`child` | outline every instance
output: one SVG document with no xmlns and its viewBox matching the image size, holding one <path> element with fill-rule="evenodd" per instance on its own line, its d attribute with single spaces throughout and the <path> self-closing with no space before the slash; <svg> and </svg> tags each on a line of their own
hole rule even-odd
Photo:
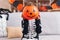
<svg viewBox="0 0 60 40">
<path fill-rule="evenodd" d="M 29 37 L 30 38 L 38 38 L 38 37 L 41 32 L 41 27 L 40 23 L 41 25 L 40 19 L 39 12 L 36 6 L 35 6 L 30 2 L 31 3 L 26 6 L 25 7 L 22 14 L 23 19 L 22 23 L 23 31 L 23 39 L 24 37 L 27 38 Z M 36 32 L 36 36 L 34 35 Z M 39 16 L 36 16 L 37 14 Z M 33 16 L 34 14 L 35 16 Z M 29 8 L 29 9 L 28 10 L 28 8 Z M 26 14 L 27 14 L 27 15 L 26 16 Z M 33 19 L 33 17 L 34 17 L 34 18 Z M 34 31 L 33 32 L 33 30 L 34 30 Z M 31 34 L 31 35 L 30 36 L 30 34 Z M 26 36 L 25 37 L 25 35 L 26 35 Z M 35 36 L 32 36 L 33 35 Z"/>
</svg>

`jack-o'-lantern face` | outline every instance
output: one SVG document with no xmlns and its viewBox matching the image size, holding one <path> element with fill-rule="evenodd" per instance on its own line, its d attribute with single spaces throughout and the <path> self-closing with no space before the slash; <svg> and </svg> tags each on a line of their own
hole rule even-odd
<svg viewBox="0 0 60 40">
<path fill-rule="evenodd" d="M 26 6 L 23 10 L 23 18 L 30 20 L 31 19 L 36 19 L 38 17 L 39 11 L 38 13 L 38 8 L 36 6 L 30 5 L 31 6 Z"/>
</svg>

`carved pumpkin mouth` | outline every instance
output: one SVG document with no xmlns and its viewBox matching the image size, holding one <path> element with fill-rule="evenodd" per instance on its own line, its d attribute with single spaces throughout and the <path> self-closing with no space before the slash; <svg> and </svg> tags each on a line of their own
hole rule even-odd
<svg viewBox="0 0 60 40">
<path fill-rule="evenodd" d="M 33 16 L 28 16 L 27 14 L 27 17 L 31 18 L 35 17 L 35 15 Z"/>
</svg>

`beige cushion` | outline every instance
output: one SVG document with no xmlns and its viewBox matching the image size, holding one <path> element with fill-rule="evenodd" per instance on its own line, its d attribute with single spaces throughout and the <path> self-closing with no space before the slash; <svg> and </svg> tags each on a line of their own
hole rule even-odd
<svg viewBox="0 0 60 40">
<path fill-rule="evenodd" d="M 22 38 L 23 35 L 21 27 L 7 27 L 8 37 L 9 38 Z"/>
</svg>

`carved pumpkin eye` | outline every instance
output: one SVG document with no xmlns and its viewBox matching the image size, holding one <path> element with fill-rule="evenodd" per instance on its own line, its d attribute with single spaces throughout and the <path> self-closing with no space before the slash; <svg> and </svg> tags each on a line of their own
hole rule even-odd
<svg viewBox="0 0 60 40">
<path fill-rule="evenodd" d="M 27 12 L 29 12 L 28 9 Z"/>
<path fill-rule="evenodd" d="M 33 11 L 34 12 L 35 12 L 34 8 Z"/>
</svg>

